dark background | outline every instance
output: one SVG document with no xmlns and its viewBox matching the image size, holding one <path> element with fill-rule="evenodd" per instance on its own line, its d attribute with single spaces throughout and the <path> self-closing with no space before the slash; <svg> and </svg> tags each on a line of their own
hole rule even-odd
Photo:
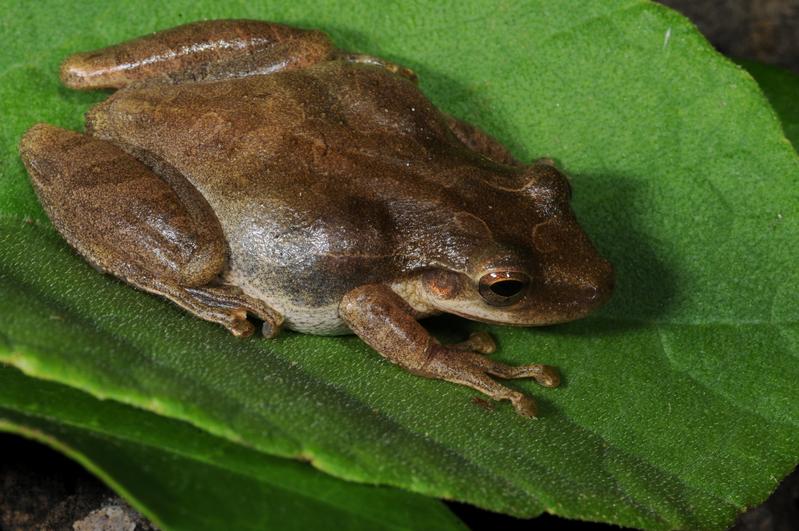
<svg viewBox="0 0 799 531">
<path fill-rule="evenodd" d="M 130 529 L 149 530 L 153 527 L 104 485 L 78 465 L 49 448 L 13 435 L 0 434 L 0 531 L 25 530 L 72 530 L 75 523 L 78 531 Z M 749 59 L 780 66 L 799 74 L 799 0 L 662 0 L 661 2 L 687 15 L 721 52 L 733 58 Z M 733 529 L 737 531 L 799 531 L 799 471 L 794 471 L 764 504 L 743 514 Z M 449 503 L 450 508 L 474 530 L 499 529 L 506 530 L 566 528 L 584 529 L 620 529 L 615 526 L 569 521 L 547 515 L 531 520 L 520 520 L 484 511 L 464 504 Z"/>
</svg>

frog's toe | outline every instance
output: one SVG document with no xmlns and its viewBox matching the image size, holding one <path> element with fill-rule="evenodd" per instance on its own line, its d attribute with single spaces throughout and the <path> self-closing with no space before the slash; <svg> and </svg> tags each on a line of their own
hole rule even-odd
<svg viewBox="0 0 799 531">
<path fill-rule="evenodd" d="M 249 337 L 254 333 L 255 329 L 254 325 L 246 319 L 246 313 L 244 318 L 234 317 L 227 323 L 222 323 L 235 337 Z"/>
<path fill-rule="evenodd" d="M 534 377 L 538 383 L 545 387 L 554 388 L 560 386 L 560 376 L 558 370 L 554 367 L 546 365 L 539 365 L 540 369 L 535 370 L 540 371 L 537 376 Z"/>
<path fill-rule="evenodd" d="M 264 319 L 261 329 L 263 337 L 267 339 L 271 339 L 275 337 L 279 334 L 281 329 L 282 319 L 278 322 L 272 320 Z"/>
<path fill-rule="evenodd" d="M 477 352 L 483 354 L 493 354 L 496 350 L 496 344 L 491 335 L 483 331 L 471 332 L 469 339 L 459 343 L 448 345 L 448 348 L 460 351 L 468 351 Z"/>
<path fill-rule="evenodd" d="M 490 374 L 505 379 L 533 378 L 539 384 L 545 387 L 552 388 L 558 387 L 560 383 L 560 378 L 558 370 L 552 366 L 540 364 L 532 364 L 516 366 L 512 366 L 491 360 L 487 360 L 481 364 L 485 370 Z"/>
<path fill-rule="evenodd" d="M 526 417 L 531 418 L 536 418 L 538 413 L 537 405 L 534 399 L 522 394 L 510 399 L 510 400 L 519 415 Z"/>
</svg>

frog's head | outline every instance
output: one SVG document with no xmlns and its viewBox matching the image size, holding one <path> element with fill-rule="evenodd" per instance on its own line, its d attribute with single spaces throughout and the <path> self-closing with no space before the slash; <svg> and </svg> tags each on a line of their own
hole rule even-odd
<svg viewBox="0 0 799 531">
<path fill-rule="evenodd" d="M 578 224 L 570 207 L 571 191 L 567 178 L 550 164 L 540 163 L 526 169 L 524 186 L 513 192 L 517 198 L 512 209 L 504 210 L 500 218 L 492 217 L 497 238 L 476 251 L 468 266 L 458 271 L 444 268 L 434 268 L 423 273 L 422 282 L 427 302 L 440 311 L 484 322 L 522 326 L 544 325 L 565 322 L 583 317 L 608 300 L 613 290 L 613 271 L 609 262 L 602 258 Z"/>
</svg>

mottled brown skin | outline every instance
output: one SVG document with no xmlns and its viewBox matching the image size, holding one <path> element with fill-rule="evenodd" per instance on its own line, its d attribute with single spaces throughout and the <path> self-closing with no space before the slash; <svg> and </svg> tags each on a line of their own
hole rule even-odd
<svg viewBox="0 0 799 531">
<path fill-rule="evenodd" d="M 610 298 L 613 272 L 580 229 L 569 206 L 570 190 L 567 179 L 546 159 L 527 166 L 516 161 L 503 146 L 478 129 L 439 112 L 416 87 L 412 71 L 376 58 L 337 51 L 323 33 L 252 21 L 211 21 L 186 25 L 98 51 L 74 55 L 63 64 L 62 81 L 73 89 L 118 88 L 117 92 L 88 112 L 86 135 L 39 124 L 25 134 L 19 150 L 46 212 L 70 244 L 94 266 L 145 290 L 165 296 L 201 318 L 223 324 L 237 336 L 253 331 L 248 314 L 263 320 L 265 336 L 276 335 L 281 326 L 315 334 L 355 333 L 389 360 L 417 374 L 468 385 L 498 400 L 509 399 L 521 415 L 536 416 L 535 401 L 491 378 L 532 378 L 548 388 L 558 386 L 558 372 L 546 365 L 507 366 L 487 358 L 496 348 L 488 334 L 478 333 L 458 345 L 440 345 L 416 320 L 442 311 L 485 322 L 523 326 L 546 325 L 581 318 Z"/>
</svg>

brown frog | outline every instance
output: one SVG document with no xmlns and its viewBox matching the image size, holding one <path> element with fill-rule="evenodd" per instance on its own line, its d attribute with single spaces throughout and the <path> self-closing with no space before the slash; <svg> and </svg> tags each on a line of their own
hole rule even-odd
<svg viewBox="0 0 799 531">
<path fill-rule="evenodd" d="M 100 50 L 71 56 L 62 66 L 62 81 L 75 89 L 113 88 L 119 90 L 87 113 L 86 135 L 39 123 L 23 136 L 20 153 L 43 206 L 59 233 L 92 265 L 141 289 L 164 296 L 200 318 L 222 324 L 237 336 L 247 336 L 255 330 L 247 315 L 263 320 L 263 336 L 274 337 L 282 326 L 311 334 L 355 333 L 387 359 L 416 374 L 467 385 L 497 400 L 509 399 L 521 415 L 536 416 L 534 400 L 491 378 L 533 378 L 547 388 L 560 383 L 556 369 L 542 364 L 511 366 L 487 358 L 496 348 L 488 333 L 476 333 L 460 344 L 440 345 L 416 320 L 442 311 L 487 323 L 524 326 L 546 325 L 581 318 L 610 298 L 613 272 L 579 227 L 570 208 L 570 183 L 547 159 L 528 165 L 518 163 L 502 145 L 476 128 L 438 111 L 416 86 L 413 72 L 378 58 L 336 51 L 326 34 L 258 21 L 226 20 L 193 23 Z"/>
</svg>

